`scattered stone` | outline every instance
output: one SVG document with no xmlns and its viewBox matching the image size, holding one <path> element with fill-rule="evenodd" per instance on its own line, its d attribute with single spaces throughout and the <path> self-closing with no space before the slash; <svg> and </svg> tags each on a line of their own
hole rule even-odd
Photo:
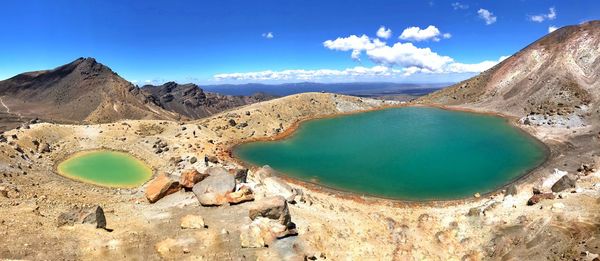
<svg viewBox="0 0 600 261">
<path fill-rule="evenodd" d="M 252 190 L 247 186 L 241 186 L 239 190 L 235 192 L 229 193 L 226 195 L 227 201 L 231 204 L 237 204 L 245 202 L 254 200 L 254 196 Z"/>
<path fill-rule="evenodd" d="M 198 199 L 201 205 L 206 206 L 218 206 L 227 203 L 226 195 L 234 191 L 236 185 L 234 176 L 230 174 L 223 168 L 224 173 L 218 173 L 215 169 L 211 171 L 210 169 L 206 172 L 210 175 L 203 180 L 193 186 L 192 190 Z M 216 175 L 210 172 L 217 172 Z"/>
<path fill-rule="evenodd" d="M 186 215 L 181 219 L 181 223 L 180 225 L 182 229 L 196 229 L 205 228 L 205 224 L 203 219 L 201 216 L 197 215 Z"/>
<path fill-rule="evenodd" d="M 146 197 L 150 203 L 154 203 L 165 196 L 176 192 L 180 190 L 181 186 L 178 181 L 175 181 L 163 174 L 158 176 L 151 181 L 148 185 L 145 192 Z"/>
<path fill-rule="evenodd" d="M 228 122 L 229 125 L 232 126 L 232 127 L 237 125 L 236 121 L 233 119 L 229 119 Z"/>
<path fill-rule="evenodd" d="M 237 169 L 235 175 L 235 179 L 238 184 L 241 183 L 246 183 L 247 181 L 248 169 Z"/>
<path fill-rule="evenodd" d="M 475 193 L 474 196 L 476 198 L 480 198 L 481 197 L 480 193 Z"/>
<path fill-rule="evenodd" d="M 215 164 L 219 163 L 218 157 L 210 155 L 212 156 L 205 156 L 205 163 L 210 163 L 208 162 Z"/>
<path fill-rule="evenodd" d="M 75 224 L 95 224 L 97 228 L 101 228 L 106 229 L 107 224 L 103 209 L 99 206 L 96 206 L 88 208 L 75 208 L 67 212 L 61 213 L 58 218 L 58 227 L 66 225 L 72 226 Z"/>
<path fill-rule="evenodd" d="M 481 213 L 482 212 L 480 208 L 478 207 L 474 207 L 470 209 L 469 210 L 467 214 L 467 216 L 479 216 Z"/>
<path fill-rule="evenodd" d="M 541 194 L 535 194 L 528 200 L 527 205 L 530 206 L 534 205 L 545 199 L 554 199 L 555 197 L 553 193 L 545 193 Z"/>
<path fill-rule="evenodd" d="M 191 157 L 189 160 L 190 163 L 193 164 L 197 162 L 197 158 L 195 157 Z M 189 145 L 191 145 L 190 143 Z"/>
<path fill-rule="evenodd" d="M 207 177 L 209 175 L 200 173 L 195 169 L 191 169 L 184 172 L 182 174 L 180 178 L 180 182 L 181 186 L 188 189 L 192 189 L 193 186 Z"/>
<path fill-rule="evenodd" d="M 177 245 L 177 241 L 176 240 L 171 238 L 168 238 L 164 240 L 159 242 L 155 245 L 156 252 L 157 251 L 161 257 L 166 258 L 164 257 L 169 257 L 169 254 L 174 251 Z"/>
<path fill-rule="evenodd" d="M 538 188 L 537 187 L 533 187 L 532 190 L 532 192 L 534 195 L 541 194 L 541 190 Z"/>
<path fill-rule="evenodd" d="M 48 143 L 45 143 L 41 144 L 38 148 L 38 152 L 41 153 L 49 153 L 51 150 L 50 145 Z"/>
<path fill-rule="evenodd" d="M 556 193 L 556 192 L 560 192 L 566 189 L 571 188 L 575 188 L 576 184 L 576 179 L 571 177 L 570 176 L 570 175 L 563 175 L 558 181 L 552 185 L 551 190 Z"/>
</svg>

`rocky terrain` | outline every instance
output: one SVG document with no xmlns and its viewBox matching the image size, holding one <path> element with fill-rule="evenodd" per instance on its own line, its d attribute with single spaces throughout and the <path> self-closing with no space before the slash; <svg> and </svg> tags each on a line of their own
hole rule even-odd
<svg viewBox="0 0 600 261">
<path fill-rule="evenodd" d="M 195 84 L 180 85 L 172 82 L 159 86 L 146 86 L 141 89 L 122 78 L 108 67 L 91 58 L 80 58 L 70 63 L 51 70 L 29 72 L 21 74 L 0 82 L 0 130 L 6 130 L 20 126 L 29 121 L 35 119 L 51 122 L 66 123 L 105 123 L 128 119 L 152 119 L 175 120 L 196 119 L 246 104 L 272 99 L 272 96 L 258 94 L 250 96 L 232 96 L 206 93 Z"/>
<path fill-rule="evenodd" d="M 600 53 L 597 48 L 600 44 L 600 21 L 590 21 L 583 24 L 563 27 L 536 41 L 492 68 L 475 77 L 458 83 L 450 87 L 434 93 L 422 99 L 423 103 L 439 103 L 501 112 L 519 117 L 531 124 L 540 125 L 556 125 L 576 127 L 597 122 L 599 113 L 600 89 Z"/>
<path fill-rule="evenodd" d="M 262 94 L 256 94 L 248 96 L 241 96 L 223 95 L 215 93 L 205 92 L 198 86 L 194 84 L 178 84 L 174 82 L 169 82 L 159 86 L 147 85 L 141 87 L 142 92 L 145 93 L 149 100 L 161 107 L 169 111 L 175 112 L 190 119 L 199 119 L 226 110 L 244 105 L 272 99 L 273 96 Z"/>
<path fill-rule="evenodd" d="M 152 103 L 133 85 L 119 76 L 109 68 L 97 62 L 92 58 L 80 58 L 70 63 L 51 70 L 24 73 L 0 82 L 0 95 L 7 113 L 32 118 L 36 117 L 51 121 L 76 123 L 83 122 L 92 123 L 111 122 L 123 119 L 174 119 L 179 118 L 177 114 L 163 109 Z"/>
<path fill-rule="evenodd" d="M 597 92 L 598 47 L 598 21 L 559 29 L 479 76 L 411 103 L 370 99 L 323 93 L 305 93 L 248 105 L 194 121 L 150 120 L 127 120 L 101 124 L 77 125 L 32 122 L 27 128 L 12 129 L 0 135 L 0 257 L 8 259 L 35 259 L 252 260 L 595 260 L 600 259 L 600 134 Z M 545 143 L 550 151 L 549 160 L 525 177 L 496 192 L 458 201 L 417 203 L 388 200 L 347 194 L 287 179 L 267 166 L 246 166 L 230 156 L 231 146 L 244 141 L 275 138 L 291 133 L 301 120 L 389 107 L 422 104 L 464 110 L 502 114 L 513 124 Z M 55 173 L 56 164 L 75 152 L 99 148 L 127 151 L 154 168 L 154 178 L 142 187 L 134 189 L 111 189 L 70 180 Z M 530 84 L 527 77 L 544 76 L 552 85 Z M 571 122 L 573 115 L 580 117 L 581 124 L 556 124 L 561 121 Z M 542 66 L 528 60 L 554 57 Z M 577 79 L 577 85 L 564 85 L 563 79 Z"/>
</svg>

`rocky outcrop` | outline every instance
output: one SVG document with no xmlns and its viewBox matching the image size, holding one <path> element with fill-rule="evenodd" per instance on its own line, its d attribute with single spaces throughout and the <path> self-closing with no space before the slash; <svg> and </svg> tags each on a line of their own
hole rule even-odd
<svg viewBox="0 0 600 261">
<path fill-rule="evenodd" d="M 159 86 L 146 85 L 141 88 L 142 92 L 147 95 L 148 99 L 162 108 L 171 111 L 175 112 L 191 119 L 195 119 L 202 118 L 220 112 L 236 107 L 242 106 L 248 104 L 267 100 L 273 97 L 264 95 L 241 96 L 221 95 L 221 94 L 205 92 L 197 85 L 191 83 L 187 84 L 180 84 L 173 82 L 168 82 Z"/>
<path fill-rule="evenodd" d="M 563 191 L 570 188 L 575 188 L 576 184 L 576 180 L 575 178 L 570 176 L 571 175 L 563 175 L 557 182 L 552 185 L 551 190 L 556 193 L 559 192 Z"/>
<path fill-rule="evenodd" d="M 106 229 L 107 224 L 103 209 L 99 206 L 93 206 L 95 207 L 81 208 L 75 208 L 68 211 L 60 214 L 57 221 L 58 226 L 81 224 L 91 224 L 96 226 L 96 228 L 101 228 Z"/>
<path fill-rule="evenodd" d="M 173 180 L 169 177 L 163 174 L 153 179 L 148 185 L 145 192 L 146 197 L 150 203 L 154 203 L 165 196 L 176 192 L 180 190 L 181 186 L 178 181 Z"/>
<path fill-rule="evenodd" d="M 192 190 L 198 199 L 201 205 L 206 206 L 218 206 L 227 203 L 226 195 L 234 191 L 236 185 L 234 176 L 224 169 L 219 167 L 220 168 L 209 168 L 206 172 L 210 175 L 192 187 Z"/>
</svg>

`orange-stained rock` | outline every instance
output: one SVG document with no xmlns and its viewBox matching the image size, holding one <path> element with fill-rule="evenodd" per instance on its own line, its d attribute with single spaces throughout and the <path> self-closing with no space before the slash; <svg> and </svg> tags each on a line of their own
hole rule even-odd
<svg viewBox="0 0 600 261">
<path fill-rule="evenodd" d="M 197 183 L 201 181 L 208 176 L 207 174 L 203 174 L 194 169 L 192 169 L 187 171 L 181 174 L 180 183 L 182 187 L 190 189 Z"/>
<path fill-rule="evenodd" d="M 163 174 L 158 176 L 151 181 L 148 185 L 145 192 L 146 197 L 150 203 L 154 203 L 165 196 L 176 192 L 180 190 L 181 186 L 178 181 L 175 181 Z"/>
<path fill-rule="evenodd" d="M 237 204 L 249 201 L 254 200 L 254 196 L 252 190 L 247 186 L 243 186 L 237 191 L 229 193 L 226 195 L 227 201 L 231 204 Z"/>
</svg>

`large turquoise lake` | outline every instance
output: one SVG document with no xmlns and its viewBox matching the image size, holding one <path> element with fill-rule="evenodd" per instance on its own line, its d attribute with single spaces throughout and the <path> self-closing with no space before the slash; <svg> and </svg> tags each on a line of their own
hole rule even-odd
<svg viewBox="0 0 600 261">
<path fill-rule="evenodd" d="M 475 193 L 484 193 L 492 191 L 515 180 L 542 163 L 547 156 L 545 146 L 532 137 L 508 123 L 505 119 L 495 116 L 425 107 L 402 107 L 303 122 L 291 137 L 277 141 L 255 142 L 239 145 L 234 150 L 235 156 L 254 165 L 269 165 L 289 177 L 319 184 L 332 188 L 358 194 L 405 200 L 438 200 L 457 199 L 471 196 Z"/>
</svg>

